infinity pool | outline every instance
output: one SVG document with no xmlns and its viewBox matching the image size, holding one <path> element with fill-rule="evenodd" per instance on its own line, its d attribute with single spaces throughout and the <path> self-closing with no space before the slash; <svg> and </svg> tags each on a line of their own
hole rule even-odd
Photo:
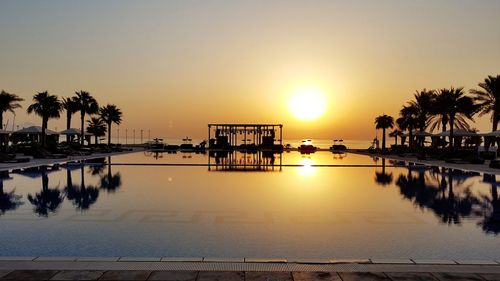
<svg viewBox="0 0 500 281">
<path fill-rule="evenodd" d="M 13 171 L 2 174 L 0 195 L 0 256 L 142 256 L 209 257 L 332 258 L 405 258 L 428 259 L 500 259 L 500 206 L 495 176 L 419 166 L 401 166 L 388 160 L 353 154 L 334 154 L 322 152 L 304 156 L 296 152 L 264 156 L 239 154 L 211 157 L 207 154 L 156 154 L 139 152 L 104 159 L 101 164 L 72 165 Z"/>
</svg>

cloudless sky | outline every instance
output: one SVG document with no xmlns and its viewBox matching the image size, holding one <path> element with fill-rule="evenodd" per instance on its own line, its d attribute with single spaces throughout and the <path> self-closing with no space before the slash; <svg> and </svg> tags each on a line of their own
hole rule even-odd
<svg viewBox="0 0 500 281">
<path fill-rule="evenodd" d="M 206 124 L 216 122 L 284 122 L 285 138 L 325 138 L 368 139 L 374 137 L 374 118 L 382 112 L 396 117 L 401 105 L 410 100 L 416 90 L 441 88 L 451 86 L 473 88 L 488 75 L 500 75 L 500 1 L 471 1 L 455 0 L 443 1 L 398 0 L 362 1 L 304 1 L 285 0 L 221 1 L 205 0 L 195 1 L 129 1 L 123 0 L 53 1 L 0 0 L 0 88 L 25 98 L 22 109 L 17 111 L 16 124 L 40 123 L 39 117 L 26 115 L 25 110 L 35 92 L 47 90 L 60 96 L 71 96 L 77 90 L 86 90 L 95 96 L 101 104 L 114 103 L 124 110 L 124 121 L 119 129 L 151 129 L 152 135 L 173 139 L 187 135 L 197 138 L 206 137 Z M 327 111 L 321 118 L 308 122 L 295 119 L 286 106 L 294 88 L 303 86 L 320 88 L 326 95 Z M 473 126 L 483 131 L 490 130 L 489 117 L 479 118 Z M 49 128 L 64 128 L 65 119 L 49 121 Z M 75 114 L 72 126 L 77 127 L 79 117 Z M 12 113 L 3 118 L 12 124 Z"/>
</svg>

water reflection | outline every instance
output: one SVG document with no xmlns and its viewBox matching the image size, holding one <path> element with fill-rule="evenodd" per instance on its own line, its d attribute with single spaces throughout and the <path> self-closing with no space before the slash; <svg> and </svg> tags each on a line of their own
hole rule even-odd
<svg viewBox="0 0 500 281">
<path fill-rule="evenodd" d="M 376 172 L 375 177 L 375 181 L 380 185 L 384 186 L 389 185 L 391 184 L 393 180 L 393 176 L 392 173 L 387 173 L 386 170 L 386 159 L 384 158 L 382 158 L 382 168 L 381 172 Z"/>
<path fill-rule="evenodd" d="M 56 213 L 56 212 L 65 198 L 59 189 L 59 187 L 49 188 L 49 179 L 48 174 L 49 172 L 58 170 L 57 166 L 52 167 L 49 171 L 48 167 L 43 166 L 41 167 L 30 168 L 26 169 L 17 171 L 16 173 L 32 178 L 41 177 L 42 185 L 42 191 L 33 195 L 28 193 L 28 199 L 30 203 L 34 206 L 34 212 L 40 216 L 44 217 L 48 217 L 50 213 Z"/>
<path fill-rule="evenodd" d="M 107 173 L 103 176 L 100 179 L 100 188 L 105 190 L 109 193 L 113 193 L 117 191 L 121 186 L 122 185 L 121 174 L 118 172 L 114 174 L 113 175 L 112 170 L 111 157 L 108 157 Z"/>
<path fill-rule="evenodd" d="M 431 168 L 417 165 L 406 166 L 407 172 L 399 175 L 395 183 L 404 199 L 411 201 L 418 208 L 430 210 L 438 217 L 441 223 L 458 225 L 462 224 L 464 219 L 473 218 L 481 219 L 479 224 L 485 233 L 496 234 L 500 233 L 500 211 L 497 188 L 498 184 L 494 175 L 484 175 L 483 181 L 491 184 L 491 189 L 490 194 L 474 193 L 472 191 L 474 181 L 469 181 L 469 179 L 480 177 L 480 173 L 462 171 L 458 170 L 434 167 Z M 375 171 L 375 181 L 378 185 L 387 186 L 391 184 L 393 180 L 393 174 L 385 172 L 385 159 L 382 159 L 382 172 Z"/>
<path fill-rule="evenodd" d="M 249 151 L 245 152 L 241 151 L 210 151 L 208 159 L 208 171 L 273 171 L 282 171 L 282 153 L 278 153 L 263 151 Z"/>
<path fill-rule="evenodd" d="M 79 210 L 88 210 L 91 205 L 95 204 L 98 198 L 99 194 L 99 189 L 95 186 L 85 184 L 85 177 L 84 166 L 83 163 L 80 167 L 80 185 L 75 186 L 72 181 L 71 174 L 71 170 L 67 167 L 67 184 L 64 190 L 66 194 L 68 200 L 70 200 L 75 207 Z"/>
<path fill-rule="evenodd" d="M 10 176 L 8 171 L 3 171 L 5 172 L 0 172 L 0 215 L 6 214 L 5 213 L 5 212 L 16 209 L 24 203 L 21 200 L 22 196 L 20 195 L 15 194 L 15 189 L 11 190 L 10 192 L 6 192 L 4 189 L 4 181 L 12 179 Z"/>
</svg>

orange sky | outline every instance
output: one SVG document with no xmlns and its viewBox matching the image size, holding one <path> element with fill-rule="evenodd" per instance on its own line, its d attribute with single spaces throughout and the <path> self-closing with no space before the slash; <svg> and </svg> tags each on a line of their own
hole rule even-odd
<svg viewBox="0 0 500 281">
<path fill-rule="evenodd" d="M 206 137 L 206 124 L 217 122 L 278 122 L 284 124 L 285 138 L 324 138 L 369 139 L 375 135 L 373 117 L 383 113 L 395 116 L 403 103 L 409 100 L 417 89 L 462 86 L 469 90 L 488 75 L 500 74 L 500 36 L 490 31 L 500 26 L 500 1 L 330 1 L 100 1 L 65 2 L 61 1 L 5 1 L 0 4 L 0 31 L 2 42 L 0 57 L 0 88 L 25 98 L 24 109 L 17 111 L 16 124 L 41 123 L 37 117 L 25 115 L 25 110 L 35 92 L 46 90 L 60 96 L 70 96 L 77 90 L 89 91 L 102 103 L 115 103 L 124 111 L 124 121 L 120 130 L 151 130 L 153 136 L 175 139 L 188 135 L 194 138 Z M 326 98 L 326 113 L 317 120 L 299 121 L 287 110 L 291 93 L 300 86 L 321 89 Z M 490 130 L 488 118 L 481 118 L 474 126 L 483 131 Z M 65 127 L 63 119 L 48 122 L 51 129 Z M 7 113 L 4 119 L 12 124 L 13 115 Z M 73 126 L 78 126 L 78 117 L 74 116 Z"/>
</svg>

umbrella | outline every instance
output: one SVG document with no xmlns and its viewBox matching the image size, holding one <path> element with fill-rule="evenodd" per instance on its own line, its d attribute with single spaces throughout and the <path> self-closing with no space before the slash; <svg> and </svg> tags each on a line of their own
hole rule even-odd
<svg viewBox="0 0 500 281">
<path fill-rule="evenodd" d="M 64 131 L 59 132 L 59 134 L 64 135 L 70 136 L 75 135 L 81 135 L 81 130 L 79 129 L 73 128 L 69 128 L 71 129 L 62 130 Z M 85 132 L 84 135 L 92 135 L 91 133 Z"/>
<path fill-rule="evenodd" d="M 416 130 L 413 131 L 413 136 L 418 137 L 432 136 L 432 134 L 428 132 Z M 409 136 L 409 133 L 403 133 L 402 136 L 407 137 Z"/>
<path fill-rule="evenodd" d="M 12 133 L 12 131 L 8 131 L 6 130 L 0 129 L 0 135 L 7 135 Z"/>
</svg>

